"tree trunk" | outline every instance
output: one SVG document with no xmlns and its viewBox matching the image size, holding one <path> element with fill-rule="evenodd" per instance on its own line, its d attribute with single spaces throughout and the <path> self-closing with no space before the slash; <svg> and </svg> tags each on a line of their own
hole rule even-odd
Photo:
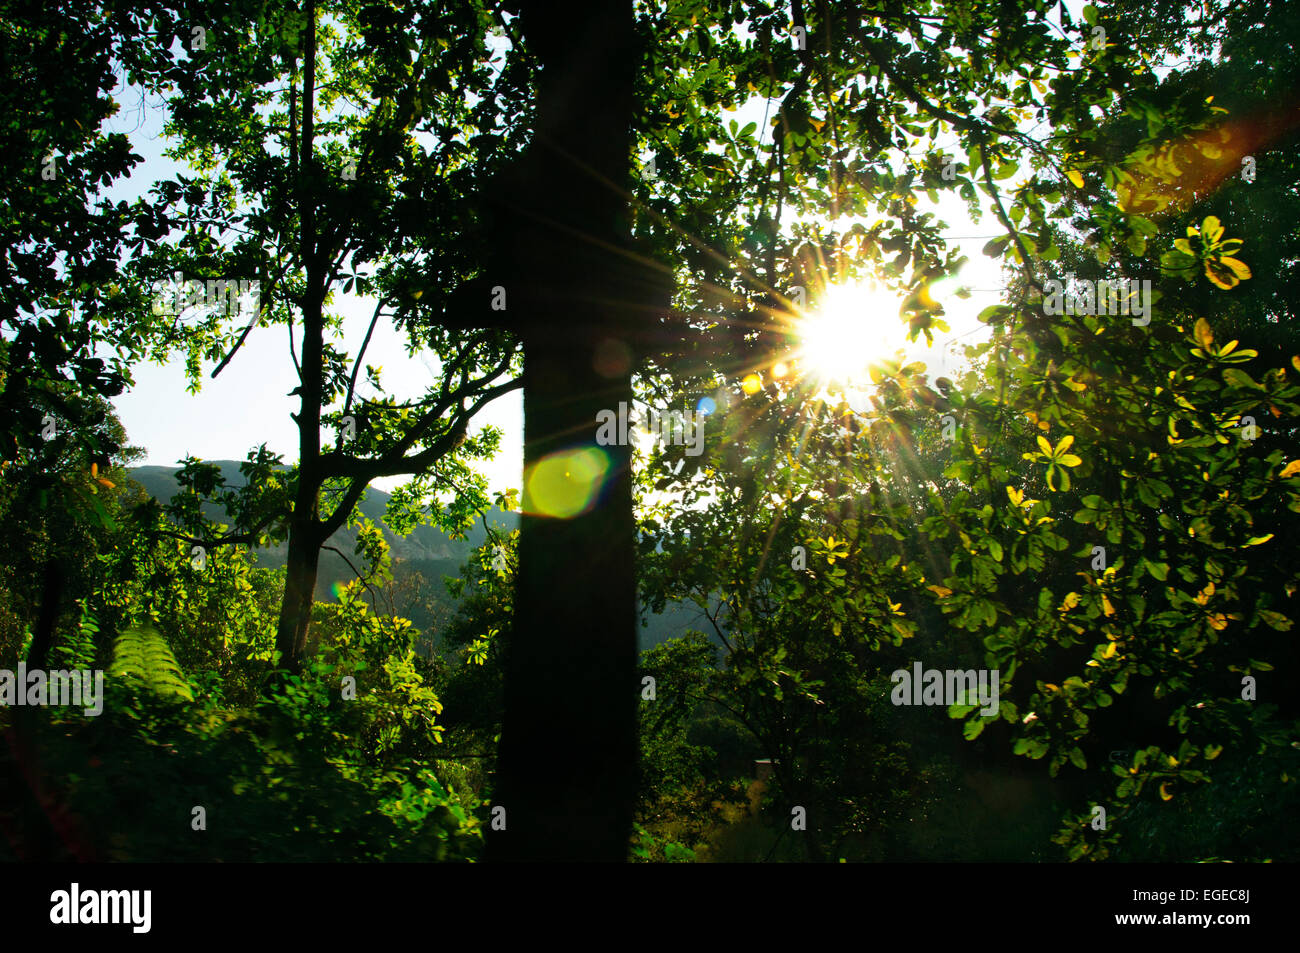
<svg viewBox="0 0 1300 953">
<path fill-rule="evenodd" d="M 631 401 L 631 362 L 600 357 L 627 346 L 629 315 L 636 315 L 640 291 L 629 258 L 626 187 L 630 176 L 632 84 L 637 62 L 631 0 L 567 0 L 524 5 L 523 24 L 527 45 L 540 62 L 536 140 L 512 172 L 510 195 L 519 222 L 506 263 L 508 309 L 524 343 L 525 483 L 514 625 L 505 654 L 505 712 L 493 806 L 505 807 L 505 829 L 490 829 L 487 855 L 490 860 L 626 860 L 631 830 L 637 782 L 637 731 L 635 534 L 628 446 L 597 446 L 597 413 Z"/>
<path fill-rule="evenodd" d="M 294 525 L 290 532 L 287 555 L 285 585 L 277 631 L 276 648 L 280 655 L 278 667 L 293 673 L 299 672 L 308 641 L 320 551 L 320 542 L 311 526 Z M 314 515 L 315 507 L 308 503 L 308 512 Z"/>
<path fill-rule="evenodd" d="M 25 662 L 29 669 L 45 669 L 53 645 L 63 589 L 63 581 L 64 575 L 58 557 L 50 557 L 45 562 L 41 599 L 38 617 Z"/>
<path fill-rule="evenodd" d="M 522 520 L 514 628 L 507 647 L 505 711 L 496 802 L 507 809 L 507 829 L 492 836 L 495 859 L 625 860 L 631 827 L 637 768 L 634 534 L 628 447 L 594 447 L 594 423 L 597 411 L 631 397 L 630 381 L 593 380 L 589 347 L 565 348 L 566 340 L 560 337 L 525 348 L 525 468 L 535 468 L 549 453 L 566 454 L 584 446 L 609 456 L 605 479 L 567 481 L 564 487 L 565 502 L 594 492 L 600 495 L 589 512 L 570 518 L 530 515 L 527 510 L 546 506 L 545 501 L 529 500 Z"/>
<path fill-rule="evenodd" d="M 295 184 L 300 215 L 300 251 L 306 273 L 306 288 L 301 305 L 303 331 L 299 372 L 300 411 L 294 416 L 299 436 L 298 481 L 289 533 L 285 584 L 277 633 L 278 668 L 298 674 L 307 645 L 321 545 L 325 542 L 317 518 L 319 492 L 322 482 L 318 471 L 321 452 L 320 426 L 324 380 L 323 319 L 322 310 L 327 291 L 326 266 L 318 247 L 314 185 L 314 118 L 316 67 L 316 8 L 314 0 L 307 0 L 304 8 L 305 26 L 302 37 L 305 45 L 302 103 L 302 134 L 299 165 Z"/>
</svg>

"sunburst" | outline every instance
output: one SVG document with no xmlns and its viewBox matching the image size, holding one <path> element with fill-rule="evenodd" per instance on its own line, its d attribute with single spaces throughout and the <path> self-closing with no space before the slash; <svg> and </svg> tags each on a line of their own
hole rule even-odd
<svg viewBox="0 0 1300 953">
<path fill-rule="evenodd" d="M 840 388 L 867 385 L 868 366 L 892 355 L 902 345 L 903 327 L 898 319 L 899 302 L 885 290 L 872 281 L 827 285 L 818 306 L 797 321 L 795 327 L 800 343 L 796 355 L 802 376 L 819 385 Z"/>
</svg>

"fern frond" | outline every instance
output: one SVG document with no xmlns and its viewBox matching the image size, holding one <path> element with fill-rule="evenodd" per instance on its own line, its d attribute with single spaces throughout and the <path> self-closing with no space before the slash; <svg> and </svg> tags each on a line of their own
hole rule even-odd
<svg viewBox="0 0 1300 953">
<path fill-rule="evenodd" d="M 116 640 L 113 663 L 109 671 L 110 675 L 131 679 L 157 695 L 168 697 L 178 697 L 190 702 L 194 700 L 192 691 L 165 638 L 158 630 L 150 626 L 135 626 L 125 630 Z"/>
</svg>

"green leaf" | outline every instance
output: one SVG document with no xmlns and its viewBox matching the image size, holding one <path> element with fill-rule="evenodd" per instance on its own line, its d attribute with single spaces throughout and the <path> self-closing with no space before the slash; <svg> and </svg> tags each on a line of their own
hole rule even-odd
<svg viewBox="0 0 1300 953">
<path fill-rule="evenodd" d="M 1249 389 L 1262 391 L 1266 389 L 1254 380 L 1245 372 L 1236 368 L 1228 368 L 1223 371 L 1222 375 L 1225 382 L 1233 386 Z"/>
<path fill-rule="evenodd" d="M 193 695 L 175 658 L 164 637 L 154 627 L 145 625 L 126 629 L 115 642 L 113 662 L 108 674 L 133 681 L 157 695 L 178 698 L 193 702 Z"/>
<path fill-rule="evenodd" d="M 983 254 L 992 258 L 1002 257 L 1010 240 L 1010 236 L 1002 236 L 988 241 L 983 247 Z"/>
<path fill-rule="evenodd" d="M 1208 349 L 1213 342 L 1213 333 L 1208 322 L 1203 318 L 1198 318 L 1194 325 L 1193 336 L 1202 349 Z"/>
<path fill-rule="evenodd" d="M 1009 317 L 1015 314 L 1015 309 L 1007 305 L 997 304 L 988 307 L 980 311 L 977 316 L 977 320 L 986 324 L 995 323 L 996 319 L 1003 317 Z"/>
</svg>

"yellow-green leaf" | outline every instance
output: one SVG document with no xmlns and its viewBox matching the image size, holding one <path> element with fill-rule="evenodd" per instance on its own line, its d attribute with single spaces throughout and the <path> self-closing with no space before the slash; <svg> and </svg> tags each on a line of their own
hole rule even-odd
<svg viewBox="0 0 1300 953">
<path fill-rule="evenodd" d="M 1243 262 L 1238 259 L 1231 257 L 1223 257 L 1218 259 L 1218 263 L 1229 268 L 1239 280 L 1246 280 L 1251 278 L 1252 274 L 1248 266 Z"/>
<path fill-rule="evenodd" d="M 1195 324 L 1193 332 L 1196 341 L 1200 344 L 1202 348 L 1208 348 L 1213 341 L 1213 333 L 1207 321 L 1203 318 L 1198 318 Z"/>
</svg>

